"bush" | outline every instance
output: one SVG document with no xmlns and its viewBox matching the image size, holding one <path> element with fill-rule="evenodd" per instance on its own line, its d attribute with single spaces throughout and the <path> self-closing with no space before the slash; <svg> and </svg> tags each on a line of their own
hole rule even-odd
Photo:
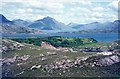
<svg viewBox="0 0 120 79">
<path fill-rule="evenodd" d="M 12 39 L 12 40 L 22 43 L 27 43 L 35 45 L 40 46 L 42 41 L 48 42 L 52 45 L 56 47 L 79 47 L 77 46 L 88 44 L 97 43 L 97 41 L 95 39 L 91 38 L 69 38 L 53 36 L 54 37 L 50 37 L 38 38 L 24 38 L 26 39 L 16 38 Z"/>
</svg>

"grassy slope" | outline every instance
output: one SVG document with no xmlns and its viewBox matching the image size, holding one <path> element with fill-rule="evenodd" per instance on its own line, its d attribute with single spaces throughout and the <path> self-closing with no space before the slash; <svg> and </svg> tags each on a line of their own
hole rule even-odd
<svg viewBox="0 0 120 79">
<path fill-rule="evenodd" d="M 17 62 L 8 67 L 5 68 L 9 69 L 8 68 L 14 73 L 12 74 L 17 74 L 23 71 L 26 71 L 22 74 L 18 76 L 22 76 L 29 77 L 31 76 L 33 77 L 33 76 L 37 77 L 35 76 L 82 76 L 80 77 L 85 76 L 117 76 L 116 74 L 112 73 L 111 72 L 106 69 L 108 68 L 101 68 L 97 67 L 93 68 L 85 67 L 81 68 L 77 67 L 74 67 L 68 70 L 65 70 L 65 72 L 62 70 L 56 70 L 51 73 L 50 73 L 46 71 L 45 71 L 41 68 L 34 70 L 30 70 L 30 68 L 34 65 L 41 65 L 50 64 L 57 60 L 62 60 L 64 56 L 67 56 L 69 60 L 70 59 L 76 59 L 78 57 L 83 57 L 95 55 L 94 53 L 85 53 L 77 52 L 75 53 L 71 52 L 67 52 L 52 50 L 42 48 L 39 46 L 35 46 L 31 44 L 32 45 L 28 44 L 26 44 L 22 43 L 26 46 L 20 49 L 22 50 L 7 51 L 5 54 L 5 52 L 2 54 L 3 58 L 10 58 L 15 56 L 16 54 L 20 56 L 26 55 L 30 55 L 30 59 L 29 59 L 26 61 L 21 62 Z M 98 43 L 94 44 L 85 45 L 82 47 L 91 46 L 89 47 L 94 46 L 105 46 L 109 44 L 107 43 Z M 44 54 L 44 57 L 48 59 L 44 61 L 41 60 L 41 58 L 43 58 L 38 55 L 43 54 Z M 47 55 L 47 52 L 57 52 L 57 54 L 55 55 Z M 23 63 L 22 65 L 18 66 L 16 65 L 19 63 Z M 114 69 L 116 67 L 112 66 L 114 67 L 110 67 Z M 62 74 L 59 74 L 60 73 Z"/>
<path fill-rule="evenodd" d="M 21 66 L 17 66 L 18 63 L 21 63 L 21 62 L 14 63 L 13 66 L 9 66 L 10 70 L 11 68 L 13 72 L 14 71 L 15 74 L 18 73 L 22 72 L 23 70 L 27 71 L 23 74 L 21 75 L 24 76 L 38 76 L 36 75 L 41 76 L 45 76 L 45 73 L 49 74 L 48 73 L 43 71 L 40 69 L 33 71 L 30 70 L 30 68 L 34 65 L 39 64 L 43 65 L 46 64 L 50 64 L 54 62 L 55 60 L 59 60 L 63 59 L 64 56 L 66 56 L 70 59 L 76 59 L 78 57 L 90 56 L 93 54 L 85 53 L 80 53 L 66 52 L 58 51 L 56 55 L 50 55 L 52 56 L 47 55 L 47 52 L 56 52 L 55 50 L 51 50 L 42 48 L 38 46 L 28 45 L 30 44 L 25 44 L 26 47 L 25 47 L 20 50 L 9 51 L 5 53 L 2 54 L 2 57 L 5 58 L 11 58 L 15 56 L 16 55 L 22 56 L 25 55 L 29 55 L 31 56 L 30 59 L 24 62 L 22 62 L 22 63 L 26 63 Z M 46 61 L 42 61 L 40 56 L 38 55 L 42 54 L 46 55 L 44 57 L 48 59 Z"/>
</svg>

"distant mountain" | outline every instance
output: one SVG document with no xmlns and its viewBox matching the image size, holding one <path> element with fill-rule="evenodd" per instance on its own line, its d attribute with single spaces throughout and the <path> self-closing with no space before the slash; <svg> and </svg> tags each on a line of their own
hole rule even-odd
<svg viewBox="0 0 120 79">
<path fill-rule="evenodd" d="M 31 24 L 31 22 L 25 21 L 21 19 L 15 19 L 17 20 L 12 20 L 12 22 L 18 25 L 23 26 L 27 26 Z"/>
<path fill-rule="evenodd" d="M 53 33 L 54 31 L 54 33 L 57 32 L 72 32 L 87 33 L 99 33 L 114 32 L 118 32 L 118 29 L 120 28 L 119 24 L 120 26 L 120 20 L 116 20 L 113 22 L 108 22 L 102 23 L 98 22 L 94 22 L 86 24 L 81 24 L 71 23 L 67 25 L 66 25 L 63 23 L 59 22 L 53 18 L 49 17 L 45 17 L 45 18 L 37 20 L 33 22 L 30 22 L 19 19 L 10 21 L 11 20 L 9 20 L 4 16 L 1 14 L 0 15 L 0 26 L 1 26 L 3 30 L 2 31 L 6 33 L 13 33 L 11 32 L 16 33 L 32 33 L 39 32 L 35 30 L 37 30 L 42 31 L 40 30 L 44 30 L 44 31 Z M 119 31 L 120 33 L 120 30 Z"/>
<path fill-rule="evenodd" d="M 13 24 L 0 24 L 0 25 L 2 28 L 2 33 L 31 33 L 31 29 L 30 31 L 28 28 L 17 26 Z"/>
<path fill-rule="evenodd" d="M 0 23 L 11 23 L 13 22 L 9 20 L 1 14 L 0 15 Z"/>
<path fill-rule="evenodd" d="M 0 32 L 1 33 L 33 33 L 40 32 L 38 33 L 42 32 L 39 30 L 35 30 L 27 27 L 23 27 L 19 25 L 14 23 L 14 22 L 7 19 L 6 18 L 6 17 L 0 14 L 0 26 L 2 29 Z"/>
<path fill-rule="evenodd" d="M 45 17 L 45 18 L 35 21 L 27 27 L 34 28 L 44 30 L 60 30 L 66 25 L 63 23 L 59 22 L 54 19 L 50 17 Z"/>
<path fill-rule="evenodd" d="M 74 23 L 70 23 L 66 26 L 71 27 L 73 27 L 74 28 L 80 24 Z"/>
<path fill-rule="evenodd" d="M 103 23 L 95 22 L 87 24 L 81 24 L 71 27 L 74 29 L 78 29 L 76 30 L 81 31 L 94 32 L 118 32 L 118 23 L 120 23 L 120 20 L 117 20 L 113 22 L 107 22 Z"/>
</svg>

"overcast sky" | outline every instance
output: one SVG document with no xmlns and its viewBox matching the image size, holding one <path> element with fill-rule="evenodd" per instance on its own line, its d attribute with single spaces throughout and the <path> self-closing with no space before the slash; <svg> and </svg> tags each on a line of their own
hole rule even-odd
<svg viewBox="0 0 120 79">
<path fill-rule="evenodd" d="M 16 19 L 20 19 L 33 21 L 44 18 L 44 17 L 49 16 L 57 20 L 66 24 L 73 22 L 74 23 L 84 23 L 97 22 L 95 21 L 100 22 L 113 21 L 118 19 L 118 0 L 1 0 L 0 5 L 1 8 L 0 13 L 7 17 L 7 19 L 11 20 Z"/>
</svg>

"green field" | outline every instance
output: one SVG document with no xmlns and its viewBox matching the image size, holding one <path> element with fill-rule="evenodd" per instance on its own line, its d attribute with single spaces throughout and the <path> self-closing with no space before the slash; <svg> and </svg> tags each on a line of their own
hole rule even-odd
<svg viewBox="0 0 120 79">
<path fill-rule="evenodd" d="M 23 39 L 17 38 L 12 39 L 12 40 L 22 43 L 34 44 L 35 45 L 40 46 L 42 41 L 48 42 L 54 46 L 57 47 L 78 47 L 82 45 L 86 45 L 96 43 L 98 42 L 94 39 L 92 38 L 69 38 L 65 37 L 67 38 L 63 37 L 59 37 L 55 36 L 57 37 L 51 37 L 37 38 L 27 38 Z"/>
</svg>

